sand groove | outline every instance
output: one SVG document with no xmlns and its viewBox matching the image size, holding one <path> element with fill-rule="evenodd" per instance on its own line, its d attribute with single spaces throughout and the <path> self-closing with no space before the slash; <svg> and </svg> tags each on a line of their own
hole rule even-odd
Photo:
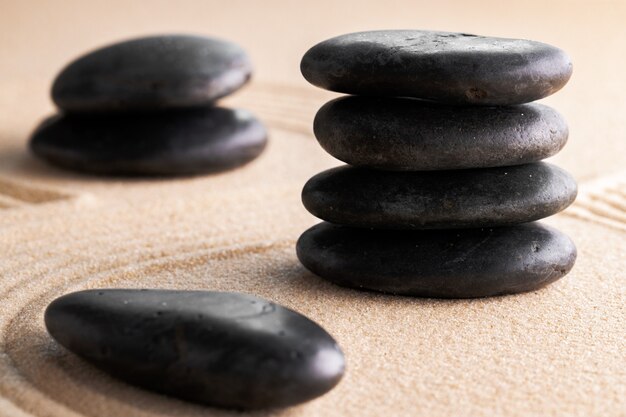
<svg viewBox="0 0 626 417">
<path fill-rule="evenodd" d="M 54 190 L 29 185 L 16 181 L 5 178 L 0 178 L 0 208 L 5 205 L 9 207 L 14 207 L 26 204 L 42 204 L 67 199 L 72 197 L 71 195 Z"/>
<path fill-rule="evenodd" d="M 584 183 L 580 185 L 577 198 L 573 206 L 567 209 L 565 213 L 578 218 L 602 224 L 619 230 L 626 231 L 626 172 L 616 174 Z"/>
</svg>

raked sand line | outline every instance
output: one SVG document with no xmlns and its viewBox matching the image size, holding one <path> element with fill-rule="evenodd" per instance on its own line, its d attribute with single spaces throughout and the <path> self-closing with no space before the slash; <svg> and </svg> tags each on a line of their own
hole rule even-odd
<svg viewBox="0 0 626 417">
<path fill-rule="evenodd" d="M 167 257 L 149 259 L 142 262 L 132 258 L 126 262 L 117 262 L 111 265 L 102 265 L 91 274 L 86 274 L 83 268 L 74 266 L 59 271 L 65 278 L 61 285 L 51 277 L 44 291 L 38 291 L 22 302 L 21 307 L 15 309 L 11 317 L 3 317 L 2 321 L 5 325 L 3 346 L 7 356 L 3 362 L 9 359 L 12 365 L 5 363 L 2 373 L 13 383 L 9 384 L 0 384 L 7 397 L 20 385 L 29 391 L 39 392 L 42 384 L 49 383 L 55 384 L 55 371 L 64 372 L 64 369 L 54 369 L 46 366 L 45 379 L 36 378 L 43 371 L 38 367 L 32 368 L 32 360 L 37 358 L 45 361 L 46 357 L 29 358 L 25 361 L 19 361 L 23 356 L 29 354 L 22 341 L 27 340 L 31 347 L 40 347 L 44 344 L 50 344 L 50 339 L 44 330 L 33 335 L 32 327 L 41 328 L 41 314 L 47 304 L 55 297 L 64 293 L 87 288 L 115 287 L 118 280 L 137 280 L 137 287 L 142 287 L 140 277 L 146 274 L 153 274 L 164 269 L 172 271 L 206 263 L 210 260 L 232 260 L 242 256 L 252 256 L 274 250 L 289 248 L 294 244 L 290 240 L 271 244 L 261 244 L 221 249 L 209 252 L 195 249 L 187 253 L 180 251 Z M 31 398 L 26 398 L 25 409 L 32 403 Z M 40 343 L 32 343 L 34 338 Z M 16 403 L 21 402 L 16 397 Z M 204 408 L 199 407 L 199 413 Z"/>
</svg>

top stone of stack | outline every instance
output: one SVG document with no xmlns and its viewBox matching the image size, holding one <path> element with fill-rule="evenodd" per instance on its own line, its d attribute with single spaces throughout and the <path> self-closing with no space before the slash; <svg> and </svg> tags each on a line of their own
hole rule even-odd
<svg viewBox="0 0 626 417">
<path fill-rule="evenodd" d="M 546 97 L 561 89 L 568 81 L 572 72 L 572 63 L 566 53 L 560 49 L 543 43 L 527 40 L 487 37 L 457 33 L 411 30 L 361 32 L 343 35 L 322 42 L 312 47 L 304 56 L 301 63 L 302 74 L 312 84 L 328 90 L 350 94 L 393 97 L 410 97 L 450 104 L 469 105 L 512 105 L 526 103 Z"/>
<path fill-rule="evenodd" d="M 252 72 L 252 64 L 246 52 L 235 43 L 213 38 L 183 35 L 145 37 L 115 44 L 98 49 L 75 60 L 62 70 L 53 83 L 52 94 L 53 101 L 63 111 L 74 112 L 152 111 L 156 110 L 210 106 L 218 99 L 234 92 L 248 81 Z"/>
</svg>

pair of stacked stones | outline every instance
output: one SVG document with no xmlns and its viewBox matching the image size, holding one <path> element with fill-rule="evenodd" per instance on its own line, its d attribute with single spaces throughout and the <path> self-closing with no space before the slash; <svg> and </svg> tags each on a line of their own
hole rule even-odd
<svg viewBox="0 0 626 417">
<path fill-rule="evenodd" d="M 536 221 L 566 209 L 574 200 L 578 189 L 574 180 L 565 170 L 540 161 L 557 153 L 566 143 L 569 128 L 560 114 L 548 106 L 531 102 L 547 96 L 562 88 L 571 76 L 572 65 L 567 55 L 558 48 L 538 42 L 429 31 L 376 31 L 343 35 L 315 45 L 305 55 L 300 66 L 304 77 L 312 84 L 333 91 L 351 94 L 326 103 L 317 113 L 313 128 L 320 145 L 331 155 L 349 164 L 323 172 L 310 179 L 302 191 L 303 203 L 310 213 L 326 221 L 304 232 L 297 244 L 298 257 L 307 269 L 341 286 L 414 296 L 456 298 L 492 296 L 536 290 L 566 275 L 575 263 L 576 247 L 565 234 Z"/>
<path fill-rule="evenodd" d="M 168 35 L 141 38 L 115 44 L 97 50 L 75 60 L 60 72 L 52 86 L 52 99 L 62 113 L 44 121 L 33 134 L 30 145 L 34 154 L 55 165 L 74 170 L 104 175 L 192 175 L 221 171 L 242 165 L 256 158 L 265 148 L 267 135 L 264 126 L 248 111 L 214 106 L 217 100 L 232 93 L 244 85 L 251 77 L 252 65 L 245 51 L 237 45 L 227 41 L 199 36 Z"/>
</svg>

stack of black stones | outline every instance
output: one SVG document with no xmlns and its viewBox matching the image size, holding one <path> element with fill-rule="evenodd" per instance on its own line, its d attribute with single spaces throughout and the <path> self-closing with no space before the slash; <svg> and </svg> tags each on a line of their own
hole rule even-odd
<svg viewBox="0 0 626 417">
<path fill-rule="evenodd" d="M 403 295 L 452 298 L 479 297 L 534 291 L 568 274 L 576 259 L 576 247 L 563 233 L 535 221 L 565 209 L 575 199 L 577 188 L 574 178 L 558 167 L 540 161 L 557 153 L 567 143 L 568 125 L 553 108 L 532 102 L 554 93 L 565 85 L 572 73 L 571 59 L 560 49 L 538 42 L 429 31 L 377 31 L 344 35 L 320 43 L 306 52 L 300 67 L 305 78 L 314 85 L 330 90 L 354 95 L 335 99 L 322 107 L 315 118 L 314 132 L 322 147 L 333 156 L 349 164 L 320 173 L 309 180 L 302 193 L 304 207 L 325 222 L 306 231 L 297 242 L 298 258 L 310 271 L 339 285 Z"/>
<path fill-rule="evenodd" d="M 267 135 L 264 126 L 248 111 L 215 107 L 216 100 L 230 94 L 245 84 L 251 76 L 252 66 L 245 51 L 233 43 L 217 39 L 195 36 L 168 35 L 135 39 L 101 48 L 72 62 L 57 76 L 52 89 L 52 98 L 62 113 L 45 120 L 35 132 L 31 140 L 31 150 L 38 156 L 55 165 L 79 171 L 107 175 L 191 175 L 215 172 L 240 166 L 256 158 L 265 148 Z"/>
</svg>

